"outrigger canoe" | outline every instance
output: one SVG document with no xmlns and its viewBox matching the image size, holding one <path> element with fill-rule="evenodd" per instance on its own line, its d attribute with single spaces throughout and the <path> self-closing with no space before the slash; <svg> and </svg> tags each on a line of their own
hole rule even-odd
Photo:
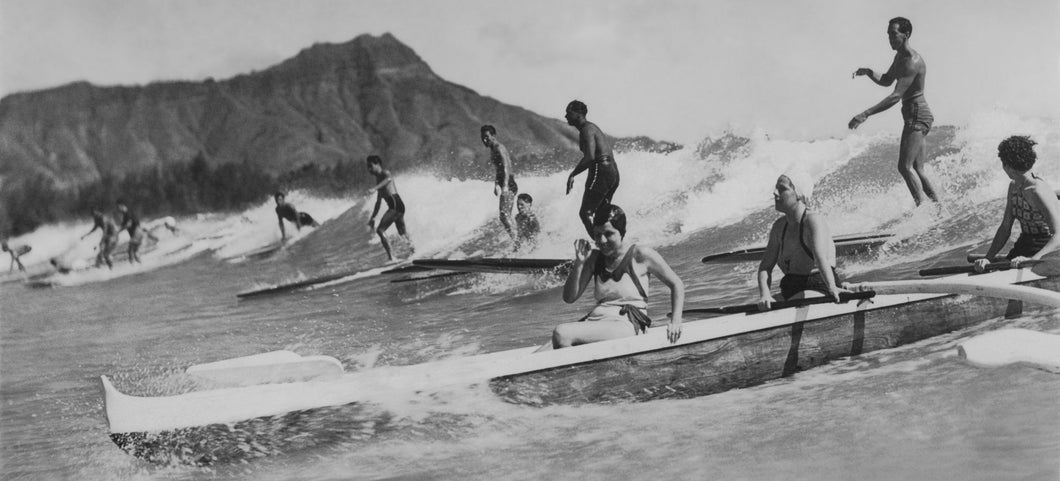
<svg viewBox="0 0 1060 481">
<path fill-rule="evenodd" d="M 825 303 L 752 314 L 736 314 L 686 322 L 679 342 L 668 344 L 664 327 L 649 329 L 648 334 L 564 349 L 536 352 L 537 346 L 415 365 L 382 367 L 302 382 L 287 382 L 215 389 L 161 397 L 139 397 L 120 393 L 106 376 L 101 377 L 106 415 L 112 440 L 126 452 L 148 459 L 159 459 L 159 451 L 172 448 L 169 443 L 187 442 L 194 432 L 231 432 L 240 425 L 325 408 L 355 404 L 370 406 L 383 393 L 430 393 L 448 387 L 486 385 L 505 401 L 540 406 L 558 404 L 605 403 L 695 397 L 760 384 L 839 359 L 906 344 L 968 327 L 992 318 L 1019 316 L 1026 300 L 1060 306 L 1060 277 L 1042 277 L 1025 268 L 972 276 L 965 274 L 933 280 L 908 281 L 916 288 L 884 287 L 871 300 L 841 304 Z M 201 443 L 214 442 L 211 434 L 194 437 Z M 935 291 L 961 294 L 919 293 Z M 1027 307 L 1042 308 L 1027 301 Z"/>
</svg>

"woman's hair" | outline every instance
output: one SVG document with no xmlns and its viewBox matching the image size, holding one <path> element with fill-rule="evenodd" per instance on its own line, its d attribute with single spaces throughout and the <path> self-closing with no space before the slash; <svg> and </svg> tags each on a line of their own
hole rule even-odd
<svg viewBox="0 0 1060 481">
<path fill-rule="evenodd" d="M 605 204 L 596 210 L 593 219 L 593 226 L 602 226 L 609 222 L 624 238 L 626 231 L 626 216 L 624 212 L 619 206 L 611 204 Z"/>
<path fill-rule="evenodd" d="M 1011 168 L 1019 172 L 1027 172 L 1032 168 L 1036 161 L 1036 154 L 1033 148 L 1037 143 L 1026 136 L 1011 136 L 1001 142 L 998 146 L 998 155 L 1003 165 Z"/>
</svg>

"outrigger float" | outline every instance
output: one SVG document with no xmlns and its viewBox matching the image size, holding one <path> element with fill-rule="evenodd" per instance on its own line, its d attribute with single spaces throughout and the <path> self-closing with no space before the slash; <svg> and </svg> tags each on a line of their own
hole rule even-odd
<svg viewBox="0 0 1060 481">
<path fill-rule="evenodd" d="M 444 388 L 485 384 L 499 397 L 509 402 L 533 405 L 604 403 L 694 397 L 760 384 L 839 359 L 903 345 L 969 327 L 988 319 L 1019 316 L 1027 306 L 1060 308 L 1060 277 L 1044 277 L 1024 268 L 973 275 L 964 274 L 935 279 L 860 284 L 860 289 L 876 292 L 871 299 L 841 304 L 821 303 L 757 313 L 737 314 L 685 322 L 679 342 L 669 345 L 664 328 L 651 329 L 644 335 L 536 353 L 537 346 L 415 365 L 382 367 L 344 374 L 339 363 L 316 357 L 307 360 L 292 353 L 250 356 L 197 367 L 235 386 L 161 397 L 139 397 L 120 393 L 106 376 L 101 377 L 107 421 L 113 442 L 134 455 L 146 458 L 167 433 L 203 429 L 215 431 L 237 423 L 350 404 L 369 404 L 382 393 L 431 393 Z M 324 369 L 306 369 L 309 362 Z"/>
</svg>

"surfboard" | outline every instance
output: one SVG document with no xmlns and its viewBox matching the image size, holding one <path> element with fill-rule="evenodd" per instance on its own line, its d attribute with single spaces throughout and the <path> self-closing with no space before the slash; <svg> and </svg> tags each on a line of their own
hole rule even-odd
<svg viewBox="0 0 1060 481">
<path fill-rule="evenodd" d="M 858 234 L 839 236 L 832 238 L 835 244 L 837 256 L 845 256 L 861 254 L 881 245 L 895 236 L 889 233 L 879 234 L 869 234 Z M 765 251 L 765 246 L 708 255 L 702 258 L 702 263 L 728 263 L 760 261 Z"/>
<path fill-rule="evenodd" d="M 515 258 L 468 258 L 457 260 L 431 259 L 418 259 L 413 261 L 413 265 L 427 268 L 465 272 L 504 273 L 542 271 L 549 270 L 570 264 L 573 260 L 567 259 L 537 259 Z"/>
<path fill-rule="evenodd" d="M 297 281 L 240 293 L 236 295 L 240 299 L 285 293 L 330 283 L 337 283 L 347 278 L 351 281 L 357 279 L 374 275 L 400 274 L 424 271 L 430 269 L 412 265 L 412 261 L 404 261 L 366 270 L 353 270 L 324 275 L 308 279 Z"/>
</svg>

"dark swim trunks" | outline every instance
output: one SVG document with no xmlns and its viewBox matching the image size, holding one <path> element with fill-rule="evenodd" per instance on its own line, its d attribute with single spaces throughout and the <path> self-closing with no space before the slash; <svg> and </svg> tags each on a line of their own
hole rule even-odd
<svg viewBox="0 0 1060 481">
<path fill-rule="evenodd" d="M 305 226 L 314 226 L 318 223 L 311 217 L 311 215 L 305 212 L 298 213 L 298 218 L 300 225 Z"/>
<path fill-rule="evenodd" d="M 1005 257 L 1010 260 L 1018 256 L 1031 257 L 1040 251 L 1051 239 L 1051 235 L 1030 235 L 1021 233 L 1013 247 Z"/>
<path fill-rule="evenodd" d="M 384 231 L 392 224 L 396 225 L 398 231 L 400 235 L 406 235 L 406 228 L 403 219 L 406 209 L 402 200 L 397 193 L 392 196 L 383 197 L 388 206 L 388 210 L 384 214 L 380 220 L 377 230 Z"/>
<path fill-rule="evenodd" d="M 912 98 L 903 100 L 901 110 L 905 129 L 917 130 L 921 131 L 926 135 L 930 130 L 934 120 L 932 113 L 923 95 L 918 95 Z"/>
<path fill-rule="evenodd" d="M 787 274 L 780 281 L 781 295 L 785 300 L 789 299 L 796 294 L 802 291 L 812 291 L 819 292 L 827 296 L 829 293 L 827 289 L 827 284 L 822 273 L 820 271 L 807 275 Z M 833 267 L 833 275 L 838 286 L 841 281 L 839 275 Z"/>
<path fill-rule="evenodd" d="M 620 179 L 617 164 L 611 156 L 603 155 L 597 159 L 589 170 L 586 181 L 580 212 L 585 213 L 594 213 L 603 205 L 611 203 L 612 198 L 618 187 Z"/>
<path fill-rule="evenodd" d="M 507 187 L 510 193 L 514 194 L 518 194 L 518 186 L 514 178 L 514 175 L 509 175 Z M 502 174 L 498 174 L 497 179 L 496 177 L 495 185 L 502 185 L 503 181 Z"/>
</svg>

